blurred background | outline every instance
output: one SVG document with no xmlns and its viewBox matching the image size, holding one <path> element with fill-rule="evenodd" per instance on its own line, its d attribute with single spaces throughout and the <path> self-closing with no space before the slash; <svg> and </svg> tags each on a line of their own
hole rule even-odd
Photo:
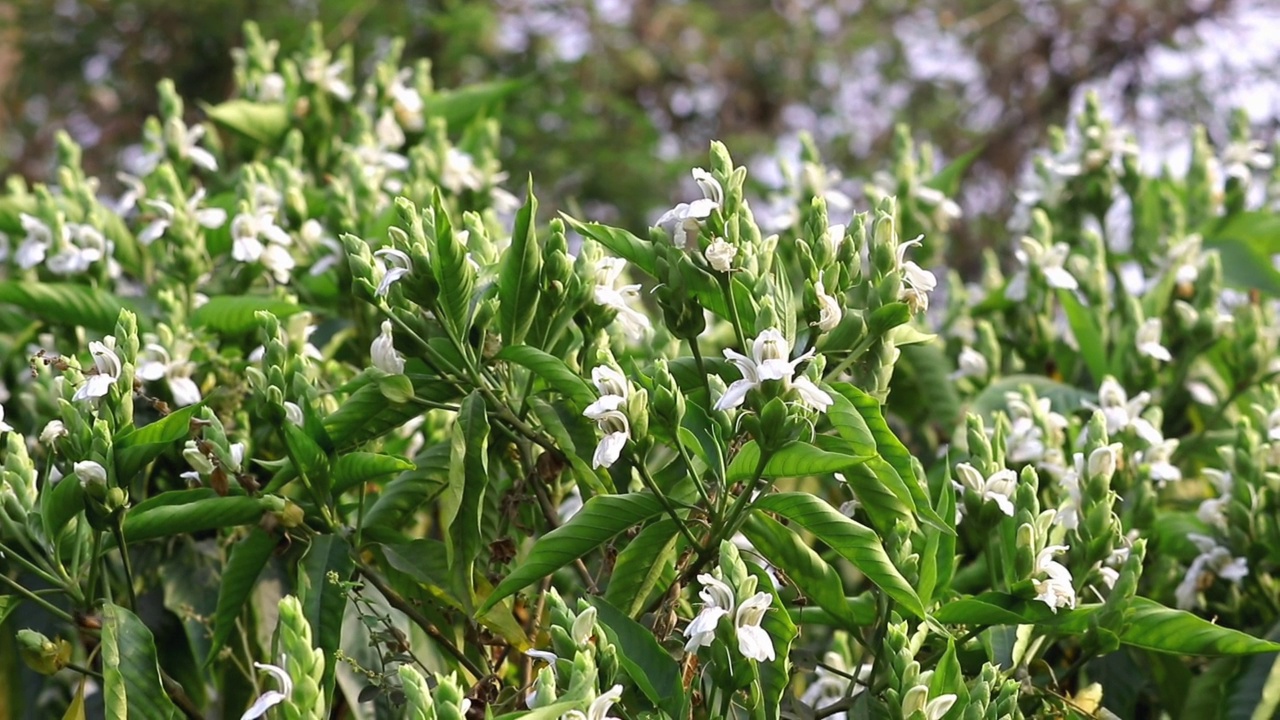
<svg viewBox="0 0 1280 720">
<path fill-rule="evenodd" d="M 526 80 L 502 111 L 505 164 L 514 179 L 533 172 L 545 210 L 576 209 L 593 218 L 641 229 L 688 191 L 688 167 L 705 163 L 708 140 L 721 138 L 764 186 L 783 182 L 774 158 L 799 156 L 801 132 L 812 134 L 825 159 L 846 178 L 866 178 L 885 167 L 895 122 L 909 122 L 914 136 L 937 146 L 939 164 L 978 148 L 958 198 L 967 218 L 956 234 L 963 261 L 1004 233 L 1021 179 L 1051 125 L 1066 123 L 1088 89 L 1099 92 L 1112 119 L 1137 130 L 1146 162 L 1182 172 L 1191 125 L 1206 124 L 1214 144 L 1225 145 L 1231 109 L 1246 107 L 1261 139 L 1271 142 L 1280 112 L 1280 3 L 1263 0 L 706 0 L 681 2 L 650 0 L 445 0 L 399 3 L 368 0 L 236 0 L 178 3 L 165 0 L 30 0 L 0 3 L 0 159 L 6 173 L 41 181 L 49 173 L 54 132 L 65 128 L 84 147 L 87 168 L 110 182 L 124 151 L 139 142 L 142 120 L 156 111 L 156 82 L 172 76 L 183 96 L 215 104 L 232 92 L 231 50 L 241 43 L 242 21 L 253 18 L 287 55 L 302 42 L 308 20 L 322 21 L 330 44 L 353 43 L 358 64 L 376 57 L 394 35 L 407 37 L 406 58 L 430 58 L 438 88 L 503 76 Z M 859 199 L 856 180 L 832 179 L 850 185 L 846 194 Z M 189 102 L 190 121 L 199 119 L 199 103 Z"/>
</svg>

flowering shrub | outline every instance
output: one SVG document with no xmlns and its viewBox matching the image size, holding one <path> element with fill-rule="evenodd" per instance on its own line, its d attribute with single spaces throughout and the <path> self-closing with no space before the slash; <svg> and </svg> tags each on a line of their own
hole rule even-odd
<svg viewBox="0 0 1280 720">
<path fill-rule="evenodd" d="M 990 718 L 1149 713 L 1192 718 L 1276 710 L 1277 597 L 1280 394 L 1271 242 L 1277 184 L 1258 182 L 1273 160 L 1240 130 L 1219 158 L 1198 134 L 1185 178 L 1144 174 L 1128 141 L 1089 105 L 1071 136 L 1059 133 L 1029 179 L 1011 276 L 995 254 L 976 286 L 922 267 L 945 242 L 961 160 L 933 174 L 932 154 L 901 133 L 895 170 L 861 186 L 869 212 L 829 211 L 834 176 L 806 151 L 788 194 L 769 199 L 787 221 L 766 237 L 752 212 L 747 174 L 719 143 L 692 176 L 697 193 L 657 219 L 647 236 L 567 216 L 540 225 L 531 182 L 522 203 L 502 187 L 496 123 L 484 113 L 507 85 L 435 90 L 427 66 L 400 69 L 397 47 L 358 80 L 348 51 L 331 54 L 318 39 L 289 59 L 250 28 L 236 60 L 240 94 L 188 126 L 181 99 L 165 86 L 162 117 L 147 123 L 141 164 L 113 202 L 79 168 L 77 147 L 63 138 L 57 188 L 8 183 L 0 306 L 4 391 L 0 612 L 30 670 L 49 676 L 27 700 L 32 711 L 80 717 L 96 702 L 107 717 L 409 717 L 413 718 L 824 717 Z"/>
</svg>

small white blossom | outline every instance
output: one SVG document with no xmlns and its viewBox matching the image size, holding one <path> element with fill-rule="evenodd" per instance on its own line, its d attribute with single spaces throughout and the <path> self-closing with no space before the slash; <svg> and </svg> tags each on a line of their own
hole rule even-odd
<svg viewBox="0 0 1280 720">
<path fill-rule="evenodd" d="M 1101 384 L 1098 393 L 1098 405 L 1087 403 L 1088 407 L 1102 411 L 1107 421 L 1107 433 L 1113 436 L 1131 428 L 1140 438 L 1151 444 L 1157 444 L 1163 441 L 1163 434 L 1152 423 L 1141 416 L 1152 398 L 1148 392 L 1142 392 L 1130 399 L 1122 386 L 1112 376 L 1107 376 Z"/>
<path fill-rule="evenodd" d="M 704 573 L 697 576 L 697 580 L 703 586 L 699 594 L 704 603 L 700 613 L 687 625 L 684 635 L 689 638 L 685 646 L 687 652 L 694 652 L 697 648 L 711 645 L 714 638 L 715 629 L 721 618 L 733 613 L 735 609 L 735 599 L 733 590 L 725 583 L 712 575 Z"/>
<path fill-rule="evenodd" d="M 292 239 L 287 232 L 276 224 L 273 209 L 264 209 L 254 214 L 240 213 L 233 218 L 231 228 L 233 242 L 232 257 L 241 263 L 259 263 L 270 272 L 278 283 L 287 283 L 296 264 L 288 248 L 292 243 Z"/>
<path fill-rule="evenodd" d="M 956 467 L 956 473 L 960 480 L 956 488 L 962 490 L 967 489 L 973 492 L 984 502 L 994 502 L 1002 513 L 1013 517 L 1015 510 L 1012 500 L 1016 491 L 1018 478 L 1016 473 L 1009 469 L 1002 469 L 985 478 L 978 470 L 968 463 L 959 463 Z"/>
<path fill-rule="evenodd" d="M 26 234 L 15 255 L 15 262 L 24 270 L 33 268 L 44 262 L 47 252 L 53 241 L 52 229 L 40 219 L 22 212 L 19 217 L 21 225 Z"/>
<path fill-rule="evenodd" d="M 990 371 L 989 364 L 984 355 L 971 347 L 965 346 L 961 351 L 957 360 L 958 369 L 950 374 L 949 378 L 953 380 L 964 378 L 982 379 L 987 377 Z"/>
<path fill-rule="evenodd" d="M 1234 178 L 1244 184 L 1251 182 L 1253 170 L 1265 171 L 1273 168 L 1274 160 L 1271 154 L 1267 152 L 1264 144 L 1259 141 L 1238 141 L 1228 144 L 1224 150 L 1222 160 L 1223 170 L 1227 178 Z"/>
<path fill-rule="evenodd" d="M 736 612 L 735 622 L 738 647 L 743 656 L 761 662 L 772 661 L 775 657 L 775 650 L 770 637 L 760 625 L 765 613 L 770 607 L 773 597 L 771 593 L 762 591 L 753 595 L 741 603 Z"/>
<path fill-rule="evenodd" d="M 737 249 L 723 238 L 716 237 L 708 246 L 704 252 L 704 256 L 710 266 L 718 272 L 730 272 L 733 268 L 733 262 L 736 257 Z"/>
<path fill-rule="evenodd" d="M 163 236 L 176 218 L 177 210 L 172 204 L 159 200 L 146 200 L 146 204 L 158 212 L 158 217 L 140 231 L 137 237 L 140 244 L 147 246 Z M 186 211 L 199 225 L 208 229 L 216 229 L 226 223 L 227 212 L 221 208 L 200 208 L 206 192 L 202 187 L 186 202 Z"/>
<path fill-rule="evenodd" d="M 484 187 L 485 181 L 485 175 L 476 165 L 474 160 L 470 154 L 451 147 L 446 154 L 441 173 L 440 184 L 455 194 L 460 193 L 466 190 L 477 191 Z"/>
<path fill-rule="evenodd" d="M 138 378 L 150 382 L 165 380 L 176 405 L 187 406 L 200 402 L 202 396 L 198 386 L 191 378 L 191 374 L 196 370 L 196 364 L 188 359 L 189 345 L 184 343 L 179 346 L 180 351 L 172 357 L 167 349 L 157 343 L 148 343 L 139 358 L 136 374 Z"/>
<path fill-rule="evenodd" d="M 1170 482 L 1175 482 L 1182 479 L 1181 471 L 1170 461 L 1180 442 L 1176 439 L 1169 439 L 1155 444 L 1146 450 L 1135 454 L 1136 461 L 1147 466 L 1149 477 L 1161 487 Z"/>
<path fill-rule="evenodd" d="M 600 365 L 592 369 L 592 380 L 601 396 L 616 395 L 626 400 L 629 396 L 629 384 L 625 376 L 619 370 L 607 365 Z"/>
<path fill-rule="evenodd" d="M 591 702 L 585 715 L 581 711 L 571 710 L 562 715 L 560 720 L 619 720 L 615 717 L 608 715 L 609 709 L 622 697 L 623 687 L 619 685 L 614 685 L 610 690 L 600 695 Z"/>
<path fill-rule="evenodd" d="M 1066 552 L 1069 548 L 1064 545 L 1052 545 L 1044 548 L 1037 557 L 1036 568 L 1037 574 L 1044 573 L 1046 577 L 1034 580 L 1034 586 L 1038 596 L 1034 599 L 1044 602 L 1055 614 L 1060 607 L 1074 608 L 1076 603 L 1076 593 L 1073 586 L 1073 579 L 1068 569 L 1053 559 L 1059 553 Z"/>
<path fill-rule="evenodd" d="M 654 224 L 665 229 L 671 234 L 674 246 L 688 250 L 696 238 L 701 222 L 723 205 L 723 189 L 717 180 L 701 168 L 695 168 L 692 172 L 694 178 L 705 197 L 692 203 L 681 203 L 665 213 Z"/>
<path fill-rule="evenodd" d="M 1173 359 L 1169 351 L 1161 344 L 1162 322 L 1159 318 L 1149 318 L 1143 322 L 1136 335 L 1136 345 L 1139 353 L 1167 363 Z"/>
<path fill-rule="evenodd" d="M 406 68 L 400 71 L 387 90 L 392 102 L 394 111 L 401 126 L 410 131 L 418 131 L 424 128 L 424 102 L 418 90 L 405 83 L 412 78 L 412 69 Z"/>
<path fill-rule="evenodd" d="M 725 393 L 715 404 L 715 409 L 722 411 L 736 407 L 741 404 L 750 390 L 768 380 L 782 380 L 798 391 L 803 403 L 822 413 L 834 402 L 829 395 L 804 376 L 795 377 L 796 367 L 813 356 L 813 349 L 793 360 L 788 359 L 791 349 L 790 344 L 778 329 L 770 328 L 761 333 L 753 342 L 752 357 L 747 357 L 727 347 L 723 353 L 740 371 L 742 378 L 731 383 Z"/>
<path fill-rule="evenodd" d="M 922 312 L 928 310 L 929 300 L 929 294 L 937 287 L 937 280 L 933 273 L 920 267 L 916 262 L 904 259 L 908 248 L 922 245 L 923 234 L 913 239 L 899 244 L 896 251 L 897 267 L 903 274 L 903 286 L 901 300 L 911 306 L 913 312 Z"/>
<path fill-rule="evenodd" d="M 1203 500 L 1197 511 L 1197 517 L 1206 524 L 1226 531 L 1228 524 L 1228 519 L 1225 512 L 1226 506 L 1230 504 L 1233 487 L 1233 477 L 1230 472 L 1210 468 L 1206 468 L 1201 471 L 1214 484 L 1218 492 L 1218 497 Z"/>
<path fill-rule="evenodd" d="M 39 441 L 43 444 L 50 445 L 60 438 L 69 434 L 63 421 L 59 420 L 51 420 L 43 429 L 39 436 Z"/>
<path fill-rule="evenodd" d="M 617 311 L 617 319 L 626 335 L 634 340 L 638 340 L 644 337 L 651 327 L 650 319 L 641 312 L 630 306 L 630 302 L 639 296 L 640 284 L 621 284 L 621 275 L 626 265 L 626 261 L 619 258 L 606 257 L 601 260 L 596 270 L 593 298 L 595 303 Z"/>
<path fill-rule="evenodd" d="M 286 400 L 283 404 L 285 412 L 286 421 L 298 427 L 302 427 L 305 423 L 305 416 L 300 406 L 296 403 Z"/>
<path fill-rule="evenodd" d="M 111 385 L 115 383 L 122 371 L 122 366 L 119 358 L 114 350 L 115 338 L 107 335 L 103 342 L 93 341 L 89 343 L 90 352 L 94 358 L 94 370 L 86 373 L 85 383 L 77 390 L 73 397 L 73 401 L 78 401 L 103 397 L 109 392 Z"/>
<path fill-rule="evenodd" d="M 375 293 L 377 297 L 385 297 L 389 291 L 391 285 L 412 272 L 413 266 L 412 261 L 406 253 L 394 248 L 383 248 L 374 252 L 374 256 L 383 261 L 383 273 Z"/>
<path fill-rule="evenodd" d="M 95 461 L 81 461 L 74 463 L 73 468 L 74 473 L 82 484 L 91 483 L 103 483 L 107 482 L 108 477 L 106 469 L 99 463 Z"/>
<path fill-rule="evenodd" d="M 1247 558 L 1233 558 L 1228 549 L 1219 545 L 1215 539 L 1202 535 L 1191 533 L 1186 536 L 1202 551 L 1193 561 L 1183 579 L 1174 591 L 1178 609 L 1189 610 L 1202 605 L 1200 594 L 1207 577 L 1215 576 L 1238 584 L 1248 575 Z"/>
<path fill-rule="evenodd" d="M 837 326 L 843 317 L 843 311 L 837 299 L 826 292 L 823 284 L 820 279 L 814 286 L 819 308 L 819 318 L 815 324 L 821 332 L 829 332 Z"/>
<path fill-rule="evenodd" d="M 0 433 L 9 432 L 14 432 L 14 428 L 10 425 L 4 421 L 5 413 L 3 405 L 0 405 Z"/>
<path fill-rule="evenodd" d="M 392 323 L 388 320 L 384 320 L 381 325 L 381 333 L 373 341 L 370 349 L 373 366 L 386 373 L 394 375 L 403 374 L 405 366 L 404 358 L 395 350 L 392 332 Z"/>
<path fill-rule="evenodd" d="M 953 693 L 943 694 L 930 699 L 928 685 L 916 685 L 904 694 L 902 704 L 902 716 L 908 718 L 919 712 L 923 714 L 927 720 L 941 720 L 957 701 L 957 695 Z"/>
<path fill-rule="evenodd" d="M 280 690 L 271 690 L 264 692 L 242 716 L 240 720 L 253 720 L 264 717 L 270 709 L 289 698 L 292 694 L 293 682 L 283 667 L 287 663 L 283 656 L 280 661 L 280 666 L 255 662 L 254 666 L 260 670 L 265 671 L 275 677 L 280 687 Z"/>
<path fill-rule="evenodd" d="M 604 395 L 585 409 L 584 416 L 596 421 L 600 430 L 605 434 L 598 444 L 593 456 L 593 468 L 610 467 L 620 456 L 623 448 L 630 437 L 630 428 L 628 419 L 622 410 L 624 399 L 616 395 Z"/>
<path fill-rule="evenodd" d="M 316 56 L 306 60 L 303 66 L 302 73 L 304 79 L 343 102 L 349 102 L 353 96 L 353 90 L 343 77 L 345 69 L 345 63 L 339 60 L 329 64 L 326 56 Z"/>
<path fill-rule="evenodd" d="M 1070 252 L 1069 246 L 1060 242 L 1047 249 L 1033 238 L 1025 236 L 1020 239 L 1020 247 L 1014 254 L 1023 267 L 1009 283 L 1005 293 L 1010 300 L 1019 301 L 1026 299 L 1029 274 L 1031 268 L 1038 268 L 1051 288 L 1074 290 L 1078 288 L 1078 282 L 1065 268 L 1065 263 Z"/>
</svg>

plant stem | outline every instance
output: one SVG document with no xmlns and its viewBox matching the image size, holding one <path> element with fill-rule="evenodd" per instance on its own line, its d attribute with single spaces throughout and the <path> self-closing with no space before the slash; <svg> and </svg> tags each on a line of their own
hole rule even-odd
<svg viewBox="0 0 1280 720">
<path fill-rule="evenodd" d="M 382 594 L 390 605 L 403 613 L 464 667 L 478 681 L 493 674 L 491 670 L 482 668 L 469 658 L 427 618 L 395 590 L 373 570 L 362 563 L 357 563 L 357 568 L 362 576 L 369 580 Z"/>
<path fill-rule="evenodd" d="M 669 501 L 659 488 L 649 472 L 642 459 L 637 458 L 636 466 L 643 484 L 655 496 L 689 543 L 691 547 L 698 547 L 698 541 L 692 534 Z"/>
<path fill-rule="evenodd" d="M 0 580 L 2 580 L 12 588 L 14 592 L 35 603 L 51 614 L 68 623 L 74 625 L 75 621 L 73 617 L 65 611 L 55 606 L 34 592 L 26 588 L 16 581 L 12 579 L 6 574 L 0 572 Z"/>
</svg>

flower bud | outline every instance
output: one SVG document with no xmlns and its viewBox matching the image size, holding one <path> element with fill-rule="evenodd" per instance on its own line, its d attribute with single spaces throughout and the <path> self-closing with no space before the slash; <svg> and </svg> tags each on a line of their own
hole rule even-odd
<svg viewBox="0 0 1280 720">
<path fill-rule="evenodd" d="M 99 463 L 95 461 L 82 461 L 74 463 L 74 473 L 83 485 L 96 484 L 105 484 L 108 480 L 107 470 Z"/>
<path fill-rule="evenodd" d="M 1090 453 L 1088 460 L 1088 471 L 1091 478 L 1098 479 L 1108 485 L 1116 469 L 1116 450 L 1111 446 L 1105 446 L 1096 449 Z"/>
<path fill-rule="evenodd" d="M 16 638 L 23 661 L 33 670 L 43 675 L 52 675 L 67 666 L 71 662 L 72 647 L 68 641 L 60 638 L 54 642 L 41 633 L 30 629 L 23 629 L 18 631 Z"/>
</svg>

